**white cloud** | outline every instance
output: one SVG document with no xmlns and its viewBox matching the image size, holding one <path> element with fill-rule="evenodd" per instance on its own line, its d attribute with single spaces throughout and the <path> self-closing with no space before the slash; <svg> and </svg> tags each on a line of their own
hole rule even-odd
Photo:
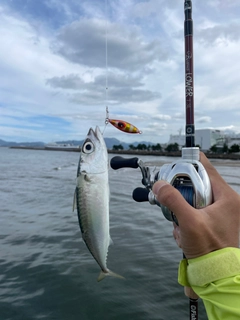
<svg viewBox="0 0 240 320">
<path fill-rule="evenodd" d="M 160 114 L 156 114 L 153 118 L 157 120 L 171 120 L 171 116 L 170 115 Z"/>
<path fill-rule="evenodd" d="M 185 126 L 184 71 L 183 3 L 173 0 L 166 1 L 160 0 L 139 1 L 129 0 L 116 3 L 108 1 L 107 12 L 101 2 L 89 0 L 84 2 L 72 0 L 65 2 L 58 0 L 49 0 L 47 5 L 43 2 L 37 2 L 34 12 L 27 1 L 24 7 L 17 6 L 17 2 L 3 1 L 4 6 L 0 7 L 0 29 L 1 37 L 0 66 L 1 70 L 0 79 L 1 136 L 8 140 L 17 135 L 21 138 L 41 136 L 45 141 L 52 141 L 52 137 L 84 138 L 90 126 L 100 125 L 104 128 L 105 108 L 107 103 L 111 115 L 136 124 L 143 132 L 140 138 L 122 133 L 108 126 L 105 134 L 114 136 L 122 140 L 148 139 L 166 143 L 170 134 L 176 134 L 178 129 Z M 210 0 L 207 11 L 204 1 L 193 2 L 195 81 L 195 113 L 196 129 L 208 124 L 214 127 L 239 129 L 239 97 L 240 69 L 239 53 L 240 49 L 239 24 L 240 5 L 238 1 Z M 108 66 L 106 69 L 106 26 L 108 33 Z M 106 98 L 106 74 L 108 82 L 107 99 Z M 46 121 L 51 122 L 51 128 L 47 126 Z M 53 117 L 53 122 L 47 117 Z"/>
<path fill-rule="evenodd" d="M 232 22 L 234 23 L 226 24 L 221 24 L 213 26 L 206 28 L 198 28 L 196 32 L 196 38 L 205 45 L 207 46 L 222 45 L 220 44 L 227 45 L 228 45 L 228 42 L 232 42 L 240 40 L 240 36 L 238 31 L 240 27 L 240 23 Z"/>
<path fill-rule="evenodd" d="M 211 121 L 211 117 L 208 116 L 204 116 L 197 119 L 198 124 L 199 123 L 210 123 Z"/>
<path fill-rule="evenodd" d="M 147 42 L 144 39 L 141 35 L 139 28 L 135 26 L 127 26 L 120 24 L 109 22 L 108 23 L 104 20 L 90 19 L 83 19 L 64 26 L 60 31 L 56 40 L 53 44 L 53 51 L 61 55 L 70 61 L 79 64 L 83 64 L 92 67 L 105 68 L 106 62 L 106 31 L 107 33 L 107 61 L 108 67 L 131 71 L 140 71 L 156 60 L 166 60 L 167 54 L 165 47 L 158 40 Z"/>
<path fill-rule="evenodd" d="M 110 72 L 107 77 L 108 86 L 106 90 L 106 74 L 99 75 L 92 79 L 92 81 L 84 81 L 79 75 L 75 74 L 47 79 L 47 84 L 54 88 L 59 88 L 69 91 L 70 100 L 80 104 L 89 105 L 98 105 L 104 102 L 107 94 L 108 103 L 119 104 L 131 101 L 131 103 L 138 102 L 151 101 L 160 98 L 160 93 L 151 91 L 144 88 L 144 84 L 140 82 L 140 77 L 132 76 L 128 74 Z"/>
</svg>

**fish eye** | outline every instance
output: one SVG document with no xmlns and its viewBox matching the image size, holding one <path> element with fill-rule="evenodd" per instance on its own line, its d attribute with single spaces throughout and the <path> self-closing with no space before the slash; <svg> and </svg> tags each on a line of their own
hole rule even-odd
<svg viewBox="0 0 240 320">
<path fill-rule="evenodd" d="M 89 141 L 85 143 L 82 149 L 83 152 L 87 154 L 89 154 L 93 152 L 94 150 L 94 146 L 92 142 Z"/>
</svg>

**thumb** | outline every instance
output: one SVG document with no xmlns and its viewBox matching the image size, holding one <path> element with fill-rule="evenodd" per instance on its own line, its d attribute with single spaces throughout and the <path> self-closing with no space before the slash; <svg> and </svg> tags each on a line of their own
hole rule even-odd
<svg viewBox="0 0 240 320">
<path fill-rule="evenodd" d="M 163 181 L 157 181 L 153 186 L 152 190 L 155 196 L 159 203 L 165 206 L 176 215 L 176 216 L 178 220 L 180 224 L 182 219 L 190 219 L 193 215 L 193 211 L 196 210 L 190 205 L 188 203 L 184 198 L 179 191 L 167 182 L 162 180 Z"/>
</svg>

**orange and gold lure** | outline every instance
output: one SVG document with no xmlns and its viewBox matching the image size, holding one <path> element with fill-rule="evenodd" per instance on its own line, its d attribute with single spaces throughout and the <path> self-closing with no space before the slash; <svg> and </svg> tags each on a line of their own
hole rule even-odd
<svg viewBox="0 0 240 320">
<path fill-rule="evenodd" d="M 106 118 L 105 122 L 106 124 L 110 123 L 115 127 L 121 131 L 128 133 L 135 134 L 141 134 L 142 132 L 135 126 L 125 121 L 121 120 L 109 119 L 108 107 L 107 109 L 106 107 Z"/>
</svg>

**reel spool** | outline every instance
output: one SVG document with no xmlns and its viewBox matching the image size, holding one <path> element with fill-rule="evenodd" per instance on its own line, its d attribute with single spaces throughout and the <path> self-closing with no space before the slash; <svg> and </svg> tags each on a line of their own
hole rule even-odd
<svg viewBox="0 0 240 320">
<path fill-rule="evenodd" d="M 176 186 L 175 188 L 179 191 L 188 203 L 192 206 L 194 206 L 194 196 L 195 196 L 194 192 L 194 188 L 191 186 Z"/>
<path fill-rule="evenodd" d="M 195 196 L 194 189 L 192 185 L 178 185 L 174 187 L 181 193 L 181 194 L 190 205 L 194 207 L 195 201 Z M 178 222 L 176 217 L 171 211 L 171 216 L 173 221 L 178 225 Z M 191 183 L 190 180 L 189 183 Z"/>
</svg>

